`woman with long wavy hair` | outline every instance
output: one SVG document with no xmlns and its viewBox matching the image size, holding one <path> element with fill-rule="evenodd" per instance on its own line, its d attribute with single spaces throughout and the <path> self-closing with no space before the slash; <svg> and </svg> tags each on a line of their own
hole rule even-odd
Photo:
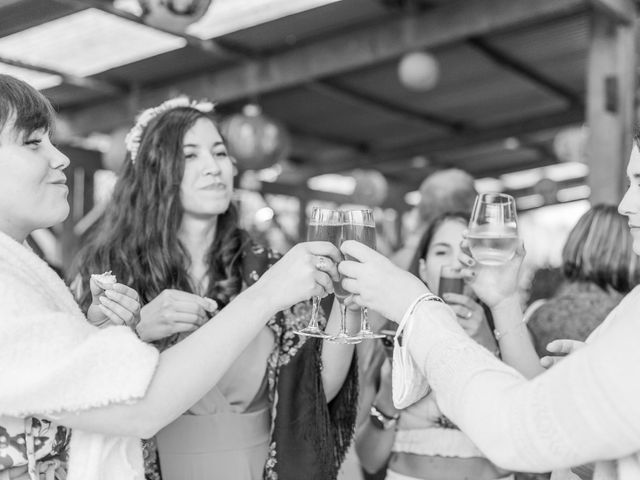
<svg viewBox="0 0 640 480">
<path fill-rule="evenodd" d="M 215 303 L 220 309 L 259 278 L 279 257 L 253 241 L 237 225 L 237 212 L 231 201 L 235 168 L 211 113 L 213 105 L 177 98 L 142 113 L 127 138 L 128 158 L 119 176 L 111 202 L 76 259 L 78 279 L 85 279 L 88 272 L 109 270 L 139 292 L 142 305 L 139 322 L 135 327 L 140 338 L 163 350 L 179 342 L 204 323 L 215 322 Z M 147 478 L 192 480 L 233 478 L 238 480 L 307 478 L 320 480 L 334 478 L 352 434 L 356 392 L 352 346 L 329 344 L 296 336 L 292 331 L 307 320 L 310 309 L 306 301 L 278 314 L 262 329 L 214 388 L 184 414 L 156 436 L 161 471 L 157 467 L 154 441 L 146 444 Z M 91 308 L 90 288 L 86 281 L 77 282 L 80 302 L 85 309 Z M 337 329 L 337 316 L 331 316 L 328 329 Z M 108 298 L 98 308 L 109 307 Z"/>
</svg>

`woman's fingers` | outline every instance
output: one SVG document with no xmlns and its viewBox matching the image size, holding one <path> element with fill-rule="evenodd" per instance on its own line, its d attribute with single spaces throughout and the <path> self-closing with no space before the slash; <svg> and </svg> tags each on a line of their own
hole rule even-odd
<svg viewBox="0 0 640 480">
<path fill-rule="evenodd" d="M 540 363 L 543 368 L 547 369 L 553 366 L 561 361 L 564 357 L 559 357 L 545 356 L 540 359 Z"/>
<path fill-rule="evenodd" d="M 128 297 L 137 301 L 139 300 L 139 296 L 136 290 L 125 285 L 120 283 L 117 283 L 105 290 L 108 291 L 116 292 L 124 296 Z"/>
<path fill-rule="evenodd" d="M 353 257 L 360 262 L 366 262 L 374 260 L 383 257 L 378 253 L 374 250 L 359 242 L 352 240 L 345 240 L 341 245 L 340 249 L 344 254 L 349 255 Z"/>
<path fill-rule="evenodd" d="M 360 278 L 362 272 L 365 267 L 362 263 L 356 261 L 348 260 L 344 260 L 338 265 L 338 269 L 339 273 L 346 277 L 353 278 Z"/>
<path fill-rule="evenodd" d="M 342 287 L 350 293 L 352 294 L 359 295 L 360 292 L 358 290 L 357 285 L 358 287 L 358 282 L 354 279 L 352 278 L 346 277 L 342 279 L 341 283 Z"/>
<path fill-rule="evenodd" d="M 110 321 L 116 325 L 121 325 L 126 324 L 125 320 L 108 308 L 105 304 L 99 304 L 97 305 L 100 310 Z"/>
<path fill-rule="evenodd" d="M 136 313 L 127 309 L 118 303 L 110 299 L 105 296 L 100 296 L 99 299 L 101 306 L 105 307 L 113 313 L 119 318 L 118 324 L 129 324 L 133 319 Z M 112 316 L 108 317 L 113 320 Z M 104 308 L 100 310 L 104 312 Z"/>
<path fill-rule="evenodd" d="M 303 244 L 301 244 L 306 246 L 307 251 L 313 255 L 327 257 L 331 258 L 335 264 L 338 264 L 342 258 L 340 253 L 336 246 L 329 242 L 325 241 L 310 241 Z"/>
<path fill-rule="evenodd" d="M 569 339 L 559 339 L 553 341 L 548 344 L 546 348 L 548 352 L 559 354 L 567 354 L 571 353 L 585 345 L 583 342 Z"/>
<path fill-rule="evenodd" d="M 330 257 L 318 256 L 312 256 L 313 266 L 318 270 L 325 273 L 330 276 L 333 281 L 339 281 L 339 275 L 337 265 Z"/>
<path fill-rule="evenodd" d="M 333 292 L 333 281 L 329 275 L 321 271 L 317 271 L 314 275 L 314 279 L 317 284 L 324 290 L 325 294 L 320 296 L 324 296 Z"/>
<path fill-rule="evenodd" d="M 104 292 L 104 295 L 109 299 L 113 301 L 121 306 L 128 311 L 135 314 L 139 311 L 140 305 L 137 299 L 118 292 L 114 288 L 113 290 L 109 289 Z"/>
</svg>

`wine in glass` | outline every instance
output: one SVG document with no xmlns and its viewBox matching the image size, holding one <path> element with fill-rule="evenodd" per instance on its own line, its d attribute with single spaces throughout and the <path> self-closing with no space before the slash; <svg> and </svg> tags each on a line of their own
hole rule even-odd
<svg viewBox="0 0 640 480">
<path fill-rule="evenodd" d="M 350 293 L 342 287 L 342 275 L 340 275 L 337 282 L 333 282 L 335 298 L 338 302 L 340 309 L 340 329 L 337 334 L 328 338 L 328 341 L 347 344 L 358 343 L 362 340 L 360 337 L 348 335 L 346 321 L 346 306 L 344 302 Z M 362 238 L 364 224 L 357 225 L 353 225 L 352 220 L 352 216 L 350 211 L 341 211 L 341 226 L 340 235 L 334 243 L 339 248 L 344 240 L 354 239 L 358 232 Z M 375 242 L 375 229 L 373 232 L 373 238 Z"/>
<path fill-rule="evenodd" d="M 339 246 L 342 227 L 342 221 L 341 212 L 337 210 L 315 207 L 313 207 L 307 230 L 307 241 L 327 241 Z M 330 336 L 321 329 L 318 324 L 317 317 L 320 299 L 316 295 L 312 299 L 312 312 L 310 321 L 307 327 L 301 330 L 294 332 L 300 335 L 322 338 L 329 338 Z"/>
<path fill-rule="evenodd" d="M 474 259 L 483 265 L 500 265 L 509 261 L 515 254 L 518 244 L 518 234 L 515 201 L 512 196 L 500 193 L 487 193 L 477 195 L 474 205 L 469 225 L 467 236 L 471 253 Z"/>
<path fill-rule="evenodd" d="M 360 210 L 352 210 L 344 212 L 345 218 L 345 240 L 349 239 L 358 241 L 375 250 L 376 248 L 376 235 L 375 222 L 372 210 L 366 209 Z M 369 324 L 367 307 L 361 308 L 361 320 L 359 332 L 353 337 L 361 340 L 366 339 L 383 338 L 384 335 L 374 333 L 371 329 Z M 356 260 L 351 257 L 347 256 L 348 260 Z"/>
</svg>

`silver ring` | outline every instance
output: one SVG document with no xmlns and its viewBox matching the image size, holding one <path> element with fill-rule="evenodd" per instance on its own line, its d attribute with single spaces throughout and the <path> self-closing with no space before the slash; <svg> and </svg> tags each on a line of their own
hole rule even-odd
<svg viewBox="0 0 640 480">
<path fill-rule="evenodd" d="M 317 270 L 321 270 L 325 263 L 325 257 L 320 256 L 315 266 Z"/>
<path fill-rule="evenodd" d="M 470 319 L 472 317 L 473 313 L 470 309 L 465 316 L 466 319 Z"/>
</svg>

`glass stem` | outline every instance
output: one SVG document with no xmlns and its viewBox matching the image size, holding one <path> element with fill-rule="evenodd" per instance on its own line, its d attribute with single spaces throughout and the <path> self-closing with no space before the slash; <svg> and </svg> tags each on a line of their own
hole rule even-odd
<svg viewBox="0 0 640 480">
<path fill-rule="evenodd" d="M 360 328 L 361 332 L 371 332 L 370 327 L 368 319 L 368 312 L 367 307 L 362 307 L 361 312 L 361 326 Z"/>
<path fill-rule="evenodd" d="M 309 324 L 307 328 L 312 329 L 316 329 L 318 328 L 317 317 L 319 306 L 320 299 L 318 296 L 314 296 L 313 298 L 312 296 L 312 309 L 311 318 Z"/>
<path fill-rule="evenodd" d="M 346 315 L 347 308 L 344 302 L 344 301 L 339 301 L 341 317 L 340 328 L 339 336 L 347 336 Z"/>
</svg>

